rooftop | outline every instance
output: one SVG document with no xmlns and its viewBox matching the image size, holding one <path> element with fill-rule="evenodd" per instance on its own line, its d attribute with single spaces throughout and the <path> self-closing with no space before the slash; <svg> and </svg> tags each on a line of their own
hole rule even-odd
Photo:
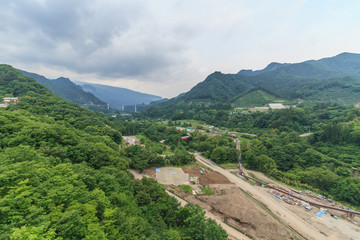
<svg viewBox="0 0 360 240">
<path fill-rule="evenodd" d="M 3 100 L 18 100 L 18 98 L 16 97 L 4 97 Z"/>
<path fill-rule="evenodd" d="M 279 103 L 270 103 L 269 106 L 270 108 L 275 109 L 285 109 L 286 108 L 283 104 Z"/>
</svg>

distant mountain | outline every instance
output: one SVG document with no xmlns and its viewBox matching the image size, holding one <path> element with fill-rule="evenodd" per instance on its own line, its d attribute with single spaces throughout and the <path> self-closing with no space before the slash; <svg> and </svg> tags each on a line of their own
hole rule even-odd
<svg viewBox="0 0 360 240">
<path fill-rule="evenodd" d="M 53 80 L 45 78 L 44 76 L 33 73 L 28 72 L 21 70 L 19 70 L 23 75 L 28 76 L 34 79 L 39 83 L 45 86 L 52 92 L 58 95 L 63 98 L 63 99 L 73 103 L 91 105 L 91 104 L 104 106 L 108 104 L 95 97 L 93 94 L 84 91 L 81 87 L 73 83 L 70 79 L 62 77 Z"/>
<path fill-rule="evenodd" d="M 91 93 L 103 101 L 108 102 L 112 108 L 121 109 L 122 105 L 146 104 L 149 104 L 150 102 L 162 100 L 162 97 L 135 91 L 124 88 L 109 86 L 105 85 L 80 82 L 76 81 L 76 83 L 80 85 L 84 91 Z"/>
<path fill-rule="evenodd" d="M 265 68 L 265 69 L 253 71 L 254 70 L 242 70 L 237 73 L 242 75 L 249 76 L 254 76 L 262 74 L 262 73 L 274 71 L 284 66 L 284 65 L 288 65 L 286 63 L 284 64 L 279 63 L 275 62 L 271 63 Z"/>
<path fill-rule="evenodd" d="M 348 104 L 356 102 L 360 102 L 360 54 L 343 53 L 334 57 L 307 61 L 301 63 L 289 64 L 271 63 L 265 69 L 256 71 L 247 70 L 243 70 L 236 74 L 225 74 L 218 72 L 209 75 L 205 80 L 194 87 L 183 96 L 177 99 L 177 101 L 194 102 L 230 102 L 253 89 L 260 87 L 271 92 L 284 99 L 290 99 L 303 98 L 312 101 L 327 101 Z"/>
<path fill-rule="evenodd" d="M 294 103 L 298 99 L 303 99 L 303 104 L 308 105 L 320 102 L 329 102 L 343 104 L 356 104 L 360 103 L 360 54 L 347 53 L 343 53 L 333 57 L 316 60 L 311 60 L 300 63 L 288 64 L 290 63 L 271 63 L 264 69 L 255 71 L 249 70 L 242 70 L 235 74 L 224 74 L 220 72 L 215 72 L 211 74 L 202 82 L 193 87 L 190 91 L 179 97 L 171 99 L 165 103 L 161 103 L 154 107 L 148 109 L 149 116 L 160 117 L 167 110 L 167 117 L 173 113 L 181 114 L 185 108 L 189 108 L 189 105 L 220 106 L 219 104 L 226 104 L 222 107 L 252 107 L 256 104 L 262 105 L 272 101 L 280 100 Z"/>
</svg>

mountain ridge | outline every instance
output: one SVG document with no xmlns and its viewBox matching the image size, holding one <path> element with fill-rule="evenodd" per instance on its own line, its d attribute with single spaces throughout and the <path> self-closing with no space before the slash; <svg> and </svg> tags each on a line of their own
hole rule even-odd
<svg viewBox="0 0 360 240">
<path fill-rule="evenodd" d="M 163 98 L 159 96 L 153 95 L 132 90 L 125 88 L 111 86 L 107 85 L 88 83 L 79 81 L 75 81 L 75 83 L 79 84 L 85 92 L 90 92 L 98 98 L 110 104 L 110 106 L 114 108 L 121 109 L 123 104 L 124 105 L 145 104 L 149 104 L 154 101 L 162 100 Z"/>
<path fill-rule="evenodd" d="M 280 96 L 287 99 L 306 97 L 307 95 L 301 92 L 309 89 L 318 88 L 320 89 L 318 85 L 335 84 L 335 81 L 344 88 L 348 88 L 347 83 L 351 82 L 354 87 L 358 88 L 360 83 L 360 54 L 342 53 L 333 57 L 306 61 L 299 63 L 287 64 L 289 63 L 271 63 L 264 69 L 255 71 L 249 70 L 242 70 L 235 74 L 224 74 L 220 72 L 215 72 L 211 74 L 202 82 L 198 84 L 178 100 L 190 101 L 194 102 L 197 99 L 209 99 L 212 101 L 228 101 L 237 95 L 239 95 L 256 87 L 261 87 L 275 93 Z M 324 88 L 327 86 L 321 86 Z"/>
<path fill-rule="evenodd" d="M 150 108 L 146 110 L 149 116 L 158 117 L 175 115 L 181 116 L 181 114 L 193 108 L 216 106 L 226 109 L 233 107 L 244 107 L 245 102 L 241 102 L 241 98 L 248 93 L 255 89 L 261 89 L 282 100 L 292 104 L 296 104 L 300 98 L 303 105 L 310 105 L 318 103 L 334 103 L 346 105 L 360 104 L 360 54 L 342 53 L 332 57 L 324 58 L 317 60 L 310 60 L 299 63 L 285 64 L 287 63 L 271 63 L 264 69 L 255 71 L 249 70 L 242 70 L 234 74 L 225 74 L 218 71 L 212 73 L 203 81 L 199 83 L 181 97 L 171 99 L 166 102 Z M 270 97 L 264 97 L 264 93 L 259 94 L 266 99 L 273 99 Z M 249 98 L 254 99 L 255 94 Z"/>
<path fill-rule="evenodd" d="M 107 104 L 99 99 L 91 93 L 86 92 L 79 86 L 72 82 L 69 78 L 61 77 L 54 79 L 49 79 L 41 75 L 34 73 L 29 72 L 22 70 L 18 70 L 24 75 L 30 77 L 34 79 L 39 83 L 46 87 L 52 92 L 58 95 L 67 101 L 79 104 L 92 105 L 92 104 L 105 106 Z"/>
</svg>

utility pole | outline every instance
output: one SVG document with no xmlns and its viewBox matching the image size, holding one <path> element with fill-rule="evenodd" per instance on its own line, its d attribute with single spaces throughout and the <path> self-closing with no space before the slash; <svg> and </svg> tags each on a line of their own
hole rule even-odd
<svg viewBox="0 0 360 240">
<path fill-rule="evenodd" d="M 241 150 L 240 141 L 237 137 L 236 139 L 236 148 L 238 151 L 238 160 L 239 174 L 242 175 L 243 175 L 242 167 L 241 162 Z"/>
<path fill-rule="evenodd" d="M 136 105 L 135 103 L 135 114 L 137 112 Z"/>
</svg>

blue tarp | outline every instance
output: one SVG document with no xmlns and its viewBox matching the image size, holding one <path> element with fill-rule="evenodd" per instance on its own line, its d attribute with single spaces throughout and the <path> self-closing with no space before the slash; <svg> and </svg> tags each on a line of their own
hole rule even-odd
<svg viewBox="0 0 360 240">
<path fill-rule="evenodd" d="M 162 171 L 158 168 L 156 168 L 156 172 L 159 172 Z"/>
<path fill-rule="evenodd" d="M 281 198 L 280 195 L 275 195 L 276 197 L 280 199 Z"/>
<path fill-rule="evenodd" d="M 323 213 L 319 212 L 316 214 L 316 216 L 321 217 L 323 216 Z"/>
</svg>

